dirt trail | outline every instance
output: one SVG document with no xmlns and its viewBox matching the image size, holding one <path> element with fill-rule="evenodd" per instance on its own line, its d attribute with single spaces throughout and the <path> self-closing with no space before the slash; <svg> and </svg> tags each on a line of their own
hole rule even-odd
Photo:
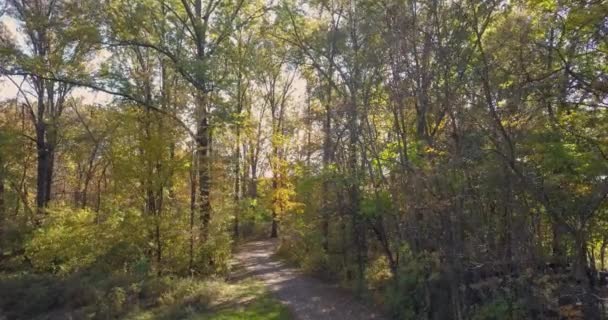
<svg viewBox="0 0 608 320">
<path fill-rule="evenodd" d="M 242 268 L 232 276 L 236 279 L 241 279 L 249 277 L 255 277 L 261 280 L 275 297 L 290 308 L 297 320 L 367 320 L 371 319 L 378 320 L 385 320 L 383 316 L 364 305 L 350 294 L 334 285 L 328 284 L 316 279 L 306 276 L 296 269 L 288 266 L 283 262 L 272 258 L 276 248 L 276 241 L 255 241 L 241 246 L 235 257 L 235 262 Z"/>
</svg>

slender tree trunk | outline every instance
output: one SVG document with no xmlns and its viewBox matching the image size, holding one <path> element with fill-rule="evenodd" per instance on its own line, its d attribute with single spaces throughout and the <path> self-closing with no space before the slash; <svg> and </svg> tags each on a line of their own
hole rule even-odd
<svg viewBox="0 0 608 320">
<path fill-rule="evenodd" d="M 363 286 L 363 282 L 366 265 L 366 260 L 367 256 L 365 224 L 359 208 L 360 204 L 359 176 L 358 159 L 358 150 L 357 146 L 359 133 L 358 126 L 358 114 L 357 110 L 356 99 L 353 97 L 350 113 L 349 127 L 350 133 L 350 139 L 348 149 L 348 165 L 351 177 L 348 189 L 349 199 L 349 209 L 352 219 L 352 229 L 356 250 L 356 260 L 358 271 L 358 281 L 359 291 Z"/>
<path fill-rule="evenodd" d="M 602 240 L 602 242 L 600 250 L 600 266 L 601 270 L 605 270 L 605 259 L 606 249 L 608 245 L 608 237 L 604 236 Z"/>
<path fill-rule="evenodd" d="M 155 220 L 155 230 L 156 252 L 157 273 L 158 277 L 162 275 L 162 253 L 163 251 L 161 235 L 161 218 L 162 208 L 160 207 L 158 208 L 157 209 L 157 214 Z M 162 193 L 158 196 L 162 197 Z"/>
<path fill-rule="evenodd" d="M 241 194 L 241 122 L 241 118 L 245 90 L 242 88 L 243 84 L 243 77 L 241 65 L 243 63 L 239 60 L 238 65 L 237 88 L 237 108 L 236 113 L 238 117 L 235 130 L 235 154 L 234 185 L 234 200 L 235 209 L 234 216 L 233 235 L 235 239 L 239 239 L 239 226 Z M 239 29 L 238 46 L 238 54 L 240 60 L 241 58 L 241 35 Z"/>
<path fill-rule="evenodd" d="M 270 107 L 272 118 L 272 157 L 271 161 L 273 198 L 272 209 L 272 220 L 270 237 L 274 238 L 278 237 L 278 223 L 279 215 L 284 213 L 284 209 L 282 204 L 285 199 L 280 199 L 278 191 L 284 187 L 284 181 L 285 177 L 284 168 L 285 164 L 283 139 L 278 139 L 285 137 L 284 126 L 284 117 L 286 98 L 291 82 L 286 83 L 279 97 L 275 96 L 279 77 L 279 73 L 271 74 L 270 85 L 270 92 L 267 93 L 268 97 L 268 103 Z"/>
<path fill-rule="evenodd" d="M 241 192 L 241 173 L 240 166 L 241 158 L 240 141 L 241 139 L 240 126 L 238 123 L 236 129 L 235 163 L 235 167 L 234 174 L 235 172 L 234 191 L 235 211 L 234 222 L 234 238 L 237 239 L 239 238 L 239 227 Z M 239 112 L 240 115 L 240 109 Z"/>
<path fill-rule="evenodd" d="M 325 111 L 324 128 L 323 154 L 322 159 L 323 163 L 323 167 L 326 171 L 326 175 L 330 173 L 328 171 L 332 156 L 332 149 L 331 134 L 332 130 L 331 111 L 331 97 L 332 93 L 331 86 L 328 85 Z M 329 251 L 329 238 L 330 216 L 330 200 L 329 195 L 330 183 L 326 177 L 322 183 L 322 246 L 326 253 Z"/>
<path fill-rule="evenodd" d="M 511 176 L 508 168 L 504 166 L 505 191 L 504 191 L 504 221 L 503 230 L 504 252 L 504 258 L 510 267 L 513 260 L 513 243 L 512 245 L 513 235 L 512 237 L 513 232 L 512 228 L 513 222 L 513 212 L 512 208 L 513 196 L 513 189 Z"/>
<path fill-rule="evenodd" d="M 4 165 L 1 157 L 0 160 L 0 257 L 4 251 L 4 244 L 5 222 L 6 213 L 5 196 L 5 190 Z"/>
<path fill-rule="evenodd" d="M 80 194 L 81 199 L 81 208 L 86 208 L 88 200 L 88 192 L 91 180 L 93 179 L 94 174 L 94 170 L 96 166 L 94 162 L 99 148 L 99 143 L 95 140 L 95 145 L 93 151 L 89 157 L 88 164 L 85 175 L 82 191 Z"/>
<path fill-rule="evenodd" d="M 281 155 L 279 152 L 279 147 L 273 141 L 273 159 L 271 160 L 275 163 L 272 166 L 273 175 L 272 180 L 273 199 L 272 208 L 272 217 L 270 238 L 278 238 L 278 220 L 279 214 L 283 213 L 279 203 L 283 201 L 283 199 L 278 199 L 279 195 L 277 191 L 282 188 L 282 178 L 283 180 L 282 172 L 283 160 Z M 275 126 L 275 133 L 273 133 L 273 137 L 281 134 L 280 129 L 281 125 L 281 121 L 279 118 L 279 123 Z"/>
<path fill-rule="evenodd" d="M 566 253 L 564 246 L 563 236 L 566 231 L 564 227 L 560 223 L 554 222 L 552 225 L 552 252 L 553 260 L 560 265 L 564 263 L 566 259 L 565 255 Z"/>
<path fill-rule="evenodd" d="M 162 218 L 163 213 L 164 191 L 164 180 L 158 187 L 158 188 L 154 193 L 155 209 L 155 213 L 154 220 L 155 226 L 154 235 L 156 247 L 156 252 L 157 275 L 160 276 L 162 275 L 162 264 L 163 250 L 161 230 Z M 162 167 L 160 163 L 157 163 L 156 168 L 156 175 L 160 175 L 162 171 Z"/>
<path fill-rule="evenodd" d="M 352 43 L 352 48 L 355 57 L 352 74 L 349 84 L 350 97 L 348 113 L 348 121 L 347 125 L 349 132 L 349 140 L 347 148 L 347 165 L 350 176 L 350 180 L 348 188 L 349 202 L 349 209 L 352 219 L 352 226 L 353 238 L 356 250 L 357 278 L 357 289 L 361 293 L 364 287 L 364 278 L 367 261 L 367 244 L 365 222 L 360 210 L 360 178 L 358 164 L 359 150 L 358 152 L 360 118 L 359 115 L 358 96 L 360 92 L 361 71 L 357 59 L 359 55 L 359 40 L 357 20 L 358 14 L 356 1 L 350 1 L 349 16 L 349 37 Z"/>
<path fill-rule="evenodd" d="M 107 189 L 107 185 L 108 185 L 106 176 L 107 170 L 110 164 L 111 163 L 106 163 L 108 164 L 105 164 L 102 170 L 99 178 L 97 181 L 97 191 L 95 208 L 95 212 L 98 214 L 101 208 L 102 198 L 102 190 L 108 190 Z M 102 181 L 104 187 L 102 188 Z"/>
<path fill-rule="evenodd" d="M 279 187 L 279 172 L 276 172 L 279 170 L 277 162 L 273 166 L 272 190 L 275 194 L 273 195 L 272 212 L 272 218 L 270 238 L 278 238 L 278 220 L 277 222 L 278 217 L 277 210 L 278 210 L 277 203 L 277 198 L 276 192 Z M 276 145 L 273 149 L 274 158 L 272 161 L 278 162 L 278 151 Z"/>
<path fill-rule="evenodd" d="M 189 246 L 189 269 L 191 273 L 194 271 L 194 254 L 195 234 L 194 230 L 196 210 L 197 183 L 197 171 L 196 167 L 197 163 L 196 155 L 196 151 L 192 151 L 192 157 L 190 173 L 190 206 L 189 229 L 190 233 Z"/>
<path fill-rule="evenodd" d="M 313 151 L 312 148 L 312 129 L 312 123 L 313 125 L 312 116 L 311 91 L 309 86 L 307 86 L 306 93 L 306 122 L 305 120 L 306 128 L 306 141 L 304 149 L 305 157 L 305 163 L 307 170 L 311 168 L 311 159 Z"/>
<path fill-rule="evenodd" d="M 257 199 L 258 195 L 258 183 L 257 174 L 258 176 L 257 169 L 258 169 L 257 164 L 253 158 L 252 156 L 251 159 L 251 170 L 250 174 L 251 176 L 249 184 L 250 184 L 249 189 L 249 197 L 252 199 Z"/>
<path fill-rule="evenodd" d="M 206 97 L 202 94 L 198 95 L 197 103 L 200 115 L 198 120 L 196 141 L 197 145 L 198 169 L 199 212 L 202 225 L 201 232 L 201 240 L 204 245 L 207 242 L 209 234 L 209 226 L 211 218 L 210 185 L 211 180 L 210 169 L 210 132 L 208 115 L 207 110 L 207 102 Z"/>
<path fill-rule="evenodd" d="M 52 186 L 54 173 L 55 161 L 55 143 L 54 141 L 50 143 L 49 142 L 48 147 L 47 167 L 46 173 L 45 180 L 46 178 L 45 186 L 46 190 L 45 191 L 45 207 L 48 205 L 52 197 Z"/>
</svg>

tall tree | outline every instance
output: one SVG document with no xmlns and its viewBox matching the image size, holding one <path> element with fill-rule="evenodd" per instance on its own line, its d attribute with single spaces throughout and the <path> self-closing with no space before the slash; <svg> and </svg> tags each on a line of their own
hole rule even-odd
<svg viewBox="0 0 608 320">
<path fill-rule="evenodd" d="M 14 38 L 11 42 L 6 39 L 2 43 L 7 62 L 0 71 L 3 75 L 11 77 L 22 77 L 23 81 L 18 87 L 35 129 L 35 137 L 37 152 L 36 205 L 39 215 L 43 213 L 52 197 L 53 176 L 55 168 L 55 160 L 60 128 L 59 123 L 69 94 L 75 86 L 52 80 L 55 75 L 78 75 L 85 70 L 84 65 L 91 58 L 90 54 L 97 39 L 95 10 L 89 2 L 83 3 L 76 1 L 30 1 L 12 0 L 7 2 L 9 15 L 15 19 L 24 30 L 22 42 Z M 33 88 L 33 94 L 29 94 L 29 87 Z M 21 80 L 15 79 L 15 84 Z"/>
</svg>

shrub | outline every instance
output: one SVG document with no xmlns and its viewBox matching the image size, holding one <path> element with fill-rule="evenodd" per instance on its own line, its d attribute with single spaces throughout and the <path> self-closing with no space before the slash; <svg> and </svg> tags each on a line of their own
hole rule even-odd
<svg viewBox="0 0 608 320">
<path fill-rule="evenodd" d="M 388 284 L 390 279 L 392 279 L 392 276 L 388 260 L 383 256 L 374 259 L 366 270 L 366 278 L 367 282 L 371 288 L 381 288 Z"/>
<path fill-rule="evenodd" d="M 437 280 L 439 276 L 439 264 L 436 256 L 429 254 L 425 254 L 413 255 L 409 250 L 404 249 L 402 255 L 403 262 L 399 268 L 397 276 L 386 289 L 386 302 L 388 310 L 395 318 L 402 319 L 421 319 L 426 312 L 431 309 L 431 293 L 429 284 Z"/>
<path fill-rule="evenodd" d="M 226 294 L 225 289 L 240 290 L 238 286 L 228 285 L 221 281 L 198 280 L 194 278 L 176 278 L 166 277 L 156 278 L 127 275 L 108 275 L 93 273 L 80 273 L 65 277 L 57 275 L 0 275 L 0 314 L 8 319 L 115 319 L 129 318 L 129 315 L 149 312 L 162 314 L 164 319 L 182 318 L 179 313 L 188 310 L 194 311 L 207 310 L 213 301 Z M 237 296 L 236 292 L 228 292 L 228 295 Z"/>
<path fill-rule="evenodd" d="M 473 312 L 472 319 L 475 320 L 498 320 L 519 319 L 523 319 L 527 318 L 522 306 L 517 302 L 513 301 L 510 297 L 501 295 L 491 301 L 482 305 Z"/>
<path fill-rule="evenodd" d="M 39 272 L 50 272 L 64 275 L 90 268 L 94 266 L 106 272 L 126 267 L 131 269 L 134 264 L 143 254 L 146 240 L 142 232 L 131 232 L 141 225 L 141 216 L 135 211 L 114 212 L 101 222 L 98 213 L 85 209 L 72 209 L 63 207 L 59 208 L 49 209 L 47 219 L 42 227 L 36 231 L 26 245 L 25 254 L 31 262 L 35 270 Z"/>
</svg>

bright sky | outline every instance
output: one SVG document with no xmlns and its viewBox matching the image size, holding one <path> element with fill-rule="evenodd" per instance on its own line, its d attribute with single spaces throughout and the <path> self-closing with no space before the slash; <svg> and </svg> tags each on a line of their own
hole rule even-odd
<svg viewBox="0 0 608 320">
<path fill-rule="evenodd" d="M 82 98 L 84 104 L 104 104 L 110 101 L 113 98 L 107 94 L 87 89 L 77 88 L 72 93 L 72 97 Z M 4 77 L 0 77 L 0 101 L 17 98 L 22 98 L 19 94 L 18 88 L 8 79 Z M 14 39 L 16 39 L 20 46 L 24 46 L 25 42 L 16 20 L 7 16 L 0 17 L 0 22 L 10 33 Z M 22 77 L 14 77 L 13 79 L 18 85 L 21 81 Z M 27 91 L 26 87 L 23 91 Z"/>
<path fill-rule="evenodd" d="M 0 77 L 0 101 L 2 100 L 11 99 L 16 97 L 18 91 L 16 87 L 8 80 Z M 14 36 L 17 32 L 17 27 L 15 22 L 13 19 L 6 16 L 0 17 L 0 23 L 5 28 Z"/>
<path fill-rule="evenodd" d="M 77 88 L 72 91 L 72 97 L 82 98 L 83 103 L 88 104 L 106 104 L 112 100 L 112 96 L 102 92 L 97 92 L 93 90 L 81 88 Z M 11 81 L 5 77 L 0 77 L 0 101 L 17 98 L 22 99 L 22 98 L 16 85 Z M 21 46 L 25 46 L 25 40 L 19 28 L 18 22 L 14 19 L 5 15 L 6 16 L 0 17 L 0 22 L 19 44 Z M 305 102 L 305 93 L 306 81 L 298 75 L 294 80 L 293 86 L 292 101 L 299 105 Z M 95 59 L 90 63 L 94 64 L 98 63 L 106 56 L 102 53 L 100 59 Z M 18 84 L 22 81 L 22 77 L 13 77 L 14 82 Z M 27 92 L 33 90 L 24 87 L 23 90 Z M 93 64 L 90 68 L 94 69 Z"/>
</svg>

